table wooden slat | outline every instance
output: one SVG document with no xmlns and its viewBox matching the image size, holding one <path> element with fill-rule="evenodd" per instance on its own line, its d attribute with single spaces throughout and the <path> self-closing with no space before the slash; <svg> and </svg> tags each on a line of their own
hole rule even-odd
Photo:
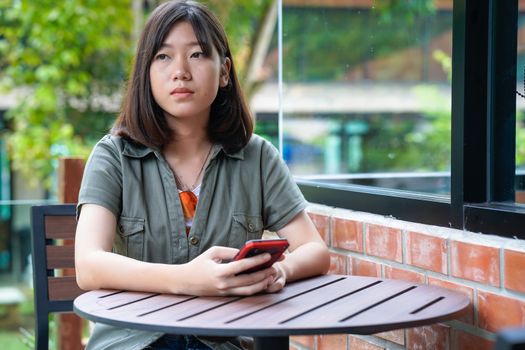
<svg viewBox="0 0 525 350">
<path fill-rule="evenodd" d="M 291 284 L 279 293 L 254 295 L 248 298 L 241 298 L 229 299 L 220 307 L 210 308 L 208 312 L 202 312 L 202 309 L 197 309 L 192 313 L 187 313 L 179 308 L 173 308 L 162 310 L 160 312 L 147 315 L 145 318 L 152 322 L 159 320 L 165 322 L 169 319 L 173 319 L 173 314 L 182 315 L 176 319 L 180 322 L 184 321 L 187 325 L 195 324 L 199 324 L 204 321 L 211 321 L 223 323 L 228 321 L 225 317 L 229 318 L 230 320 L 258 310 L 263 310 L 273 305 L 280 305 L 284 300 L 288 300 L 302 294 L 314 290 L 320 289 L 342 279 L 331 276 L 317 280 L 306 280 Z M 200 298 L 194 302 L 199 303 L 204 298 Z M 141 321 L 146 323 L 146 320 Z"/>
<path fill-rule="evenodd" d="M 431 323 L 459 316 L 469 306 L 469 300 L 466 296 L 443 288 L 403 281 L 358 276 L 326 275 L 289 284 L 279 293 L 258 295 L 247 297 L 200 297 L 132 292 L 98 291 L 86 293 L 75 300 L 75 311 L 85 318 L 124 327 L 183 334 L 212 335 L 286 336 L 296 334 L 307 334 L 346 333 L 365 334 Z"/>
<path fill-rule="evenodd" d="M 311 324 L 311 322 L 321 322 L 335 326 L 342 326 L 341 320 L 353 314 L 363 312 L 375 304 L 383 302 L 393 296 L 392 295 L 401 293 L 413 286 L 401 281 L 388 280 L 380 281 L 382 283 L 374 284 L 368 288 L 357 291 L 354 293 L 349 293 L 351 290 L 352 281 L 349 279 L 347 285 L 341 285 L 339 291 L 343 293 L 344 297 L 305 314 L 304 315 L 294 314 L 295 318 L 290 317 L 283 319 L 284 325 L 292 327 Z M 308 300 L 309 305 L 315 305 L 315 300 Z M 375 316 L 379 315 L 374 312 Z"/>
</svg>

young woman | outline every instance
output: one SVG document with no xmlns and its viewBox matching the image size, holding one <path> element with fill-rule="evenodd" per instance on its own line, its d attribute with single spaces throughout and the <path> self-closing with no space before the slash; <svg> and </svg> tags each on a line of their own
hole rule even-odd
<svg viewBox="0 0 525 350">
<path fill-rule="evenodd" d="M 217 18 L 203 5 L 188 1 L 163 3 L 152 13 L 142 33 L 122 110 L 111 132 L 97 143 L 87 163 L 79 196 L 76 247 L 77 282 L 85 290 L 105 288 L 197 295 L 249 295 L 262 292 L 278 292 L 289 281 L 326 273 L 329 266 L 329 251 L 305 212 L 306 202 L 274 147 L 268 142 L 252 133 L 253 123 L 238 82 L 226 36 Z M 88 349 L 183 349 L 236 348 L 233 341 L 218 343 L 189 336 L 172 336 L 149 332 L 123 329 L 97 324 L 90 338 Z M 247 240 L 261 238 L 264 230 L 276 231 L 279 236 L 289 239 L 290 247 L 285 259 L 264 270 L 247 274 L 238 273 L 269 260 L 269 253 L 228 263 Z"/>
</svg>

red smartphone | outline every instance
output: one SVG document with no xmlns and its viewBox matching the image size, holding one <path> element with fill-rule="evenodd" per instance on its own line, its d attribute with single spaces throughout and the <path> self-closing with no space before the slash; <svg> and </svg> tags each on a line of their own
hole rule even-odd
<svg viewBox="0 0 525 350">
<path fill-rule="evenodd" d="M 267 252 L 271 254 L 271 259 L 265 263 L 254 267 L 242 272 L 243 273 L 249 273 L 261 270 L 262 269 L 270 267 L 275 262 L 279 259 L 279 258 L 289 246 L 289 244 L 286 238 L 282 238 L 278 239 L 270 239 L 248 240 L 245 244 L 234 258 L 233 260 L 236 261 L 245 258 L 250 257 Z"/>
</svg>

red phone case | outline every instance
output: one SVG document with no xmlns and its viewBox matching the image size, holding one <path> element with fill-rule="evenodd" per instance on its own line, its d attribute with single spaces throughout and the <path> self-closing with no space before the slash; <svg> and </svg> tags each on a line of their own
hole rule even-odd
<svg viewBox="0 0 525 350">
<path fill-rule="evenodd" d="M 254 240 L 247 241 L 233 260 L 239 260 L 245 258 L 254 256 L 262 253 L 267 252 L 271 254 L 271 259 L 267 262 L 242 272 L 243 273 L 249 273 L 257 271 L 266 268 L 270 267 L 273 263 L 277 261 L 284 251 L 288 248 L 289 244 L 286 238 L 280 239 Z"/>
</svg>

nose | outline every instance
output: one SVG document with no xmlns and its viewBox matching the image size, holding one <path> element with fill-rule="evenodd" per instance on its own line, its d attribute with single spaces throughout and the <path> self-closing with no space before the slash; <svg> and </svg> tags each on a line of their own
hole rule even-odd
<svg viewBox="0 0 525 350">
<path fill-rule="evenodd" d="M 191 79 L 191 75 L 187 65 L 185 61 L 182 59 L 176 59 L 178 60 L 174 60 L 174 67 L 173 67 L 171 79 L 174 80 L 187 80 Z"/>
</svg>

